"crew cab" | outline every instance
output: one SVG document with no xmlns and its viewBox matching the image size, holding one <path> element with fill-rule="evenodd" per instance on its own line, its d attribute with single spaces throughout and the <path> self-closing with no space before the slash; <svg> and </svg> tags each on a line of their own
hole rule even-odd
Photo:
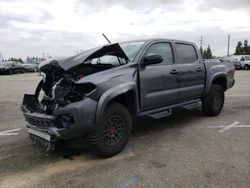
<svg viewBox="0 0 250 188">
<path fill-rule="evenodd" d="M 24 94 L 22 109 L 27 122 L 27 127 L 31 139 L 46 146 L 48 150 L 53 150 L 57 141 L 81 137 L 88 137 L 92 141 L 94 149 L 102 156 L 108 157 L 119 153 L 126 145 L 131 134 L 132 126 L 132 117 L 139 116 L 149 116 L 156 119 L 171 115 L 172 111 L 179 107 L 187 109 L 197 108 L 198 103 L 202 102 L 202 109 L 205 115 L 216 116 L 221 112 L 225 100 L 224 92 L 234 85 L 234 75 L 235 69 L 232 63 L 216 62 L 203 62 L 199 49 L 194 43 L 179 40 L 159 39 L 151 39 L 109 44 L 89 50 L 68 58 L 50 59 L 43 62 L 39 65 L 39 69 L 45 76 L 38 85 L 35 94 Z"/>
</svg>

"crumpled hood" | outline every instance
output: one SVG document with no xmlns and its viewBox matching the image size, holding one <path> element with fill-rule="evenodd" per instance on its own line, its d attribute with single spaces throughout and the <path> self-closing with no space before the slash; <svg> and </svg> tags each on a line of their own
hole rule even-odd
<svg viewBox="0 0 250 188">
<path fill-rule="evenodd" d="M 115 44 L 110 44 L 103 46 L 91 49 L 76 55 L 70 57 L 64 58 L 59 58 L 57 59 L 51 58 L 44 61 L 39 64 L 39 69 L 42 71 L 46 70 L 46 67 L 50 66 L 48 65 L 53 65 L 58 66 L 64 70 L 66 71 L 72 68 L 85 62 L 86 61 L 91 59 L 100 57 L 108 54 L 123 58 L 129 61 L 128 57 L 127 56 L 118 43 L 113 43 Z"/>
</svg>

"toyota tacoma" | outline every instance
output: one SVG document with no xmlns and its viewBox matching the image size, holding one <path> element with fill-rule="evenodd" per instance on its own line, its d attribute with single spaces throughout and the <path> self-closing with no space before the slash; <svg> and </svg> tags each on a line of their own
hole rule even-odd
<svg viewBox="0 0 250 188">
<path fill-rule="evenodd" d="M 39 64 L 39 69 L 45 75 L 38 85 L 34 94 L 25 94 L 23 99 L 22 108 L 27 124 L 28 131 L 31 139 L 46 146 L 48 150 L 53 150 L 57 141 L 81 137 L 87 137 L 91 140 L 96 151 L 102 156 L 108 157 L 119 153 L 126 145 L 131 134 L 132 126 L 132 117 L 139 116 L 149 116 L 153 118 L 160 118 L 171 115 L 172 111 L 177 108 L 194 109 L 201 101 L 203 113 L 209 116 L 216 116 L 221 112 L 225 100 L 224 92 L 234 85 L 234 75 L 235 69 L 232 63 L 216 62 L 203 62 L 200 52 L 196 45 L 190 42 L 164 39 L 151 39 L 109 44 L 95 48 L 67 58 L 49 59 Z"/>
</svg>

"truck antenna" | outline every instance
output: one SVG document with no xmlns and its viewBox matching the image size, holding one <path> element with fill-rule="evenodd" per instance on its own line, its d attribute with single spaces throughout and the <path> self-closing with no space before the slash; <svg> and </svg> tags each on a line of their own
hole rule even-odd
<svg viewBox="0 0 250 188">
<path fill-rule="evenodd" d="M 106 40 L 110 43 L 111 43 L 109 39 L 107 38 L 105 34 L 102 34 Z"/>
</svg>

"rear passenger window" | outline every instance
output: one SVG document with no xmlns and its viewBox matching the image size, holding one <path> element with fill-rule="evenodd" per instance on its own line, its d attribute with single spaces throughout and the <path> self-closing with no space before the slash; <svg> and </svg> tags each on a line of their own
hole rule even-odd
<svg viewBox="0 0 250 188">
<path fill-rule="evenodd" d="M 186 44 L 182 44 L 178 43 L 176 45 L 176 51 L 178 60 L 180 64 L 188 64 L 197 62 L 198 59 L 196 51 L 193 45 Z"/>
<path fill-rule="evenodd" d="M 163 62 L 158 65 L 167 64 L 173 64 L 173 58 L 172 49 L 170 43 L 154 43 L 156 44 L 152 44 L 147 50 L 145 54 L 145 56 L 152 55 L 161 55 L 163 59 Z"/>
</svg>

